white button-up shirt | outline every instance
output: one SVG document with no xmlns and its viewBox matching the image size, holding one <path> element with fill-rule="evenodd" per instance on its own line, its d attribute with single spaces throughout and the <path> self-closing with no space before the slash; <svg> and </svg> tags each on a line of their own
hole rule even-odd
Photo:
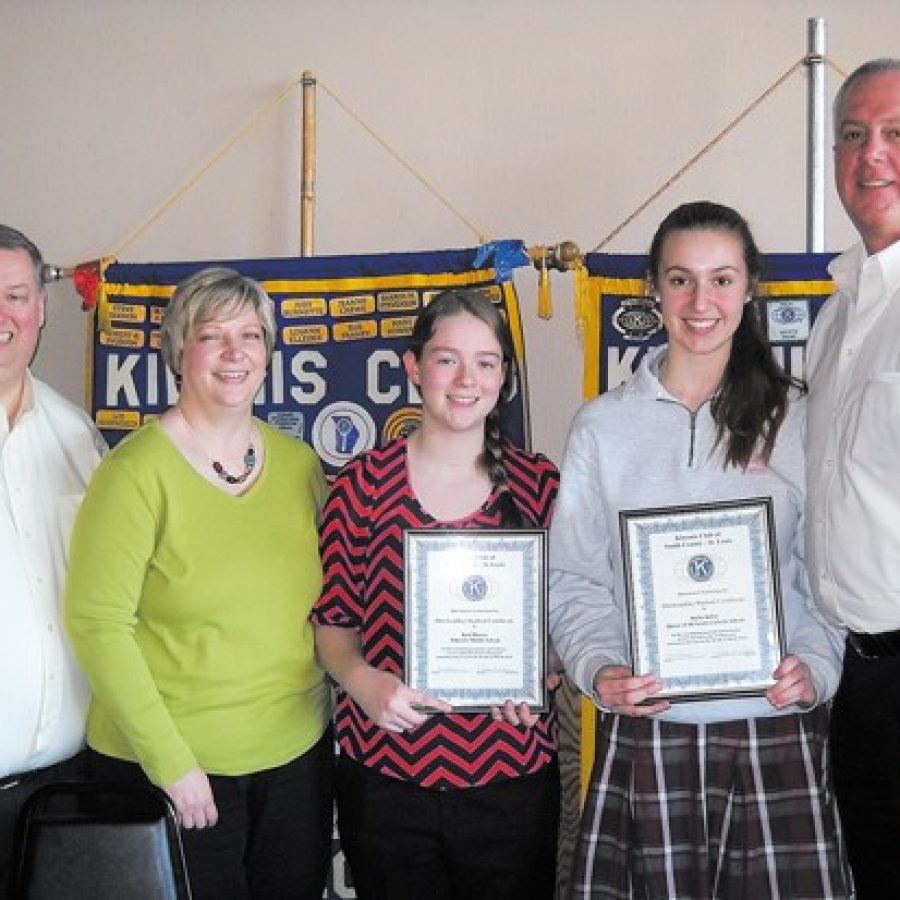
<svg viewBox="0 0 900 900">
<path fill-rule="evenodd" d="M 900 246 L 900 242 L 868 257 L 860 244 L 834 260 L 828 268 L 839 289 L 819 314 L 807 350 L 806 370 L 810 385 L 807 434 L 807 468 L 808 490 L 807 526 L 809 575 L 818 600 L 829 615 L 857 632 L 878 632 L 900 629 Z"/>
<path fill-rule="evenodd" d="M 0 405 L 0 777 L 44 767 L 74 755 L 83 744 L 88 690 L 63 633 L 61 607 L 69 532 L 89 478 L 100 458 L 104 443 L 87 415 L 42 383 L 27 375 L 22 415 L 11 430 L 4 409 Z"/>
</svg>

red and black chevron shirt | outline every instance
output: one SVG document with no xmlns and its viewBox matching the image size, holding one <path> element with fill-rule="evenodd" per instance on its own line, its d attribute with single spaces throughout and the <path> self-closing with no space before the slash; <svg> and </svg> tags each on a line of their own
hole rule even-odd
<svg viewBox="0 0 900 900">
<path fill-rule="evenodd" d="M 400 438 L 381 449 L 371 450 L 347 464 L 335 481 L 323 513 L 320 542 L 324 573 L 323 593 L 311 616 L 319 624 L 360 629 L 363 655 L 369 664 L 403 677 L 403 530 L 441 526 L 483 528 L 498 527 L 501 511 L 494 491 L 481 509 L 460 522 L 439 523 L 422 509 L 412 492 L 407 473 L 406 441 Z M 488 714 L 441 714 L 431 716 L 426 723 L 409 732 L 396 733 L 377 727 L 347 695 L 341 692 L 336 711 L 336 728 L 341 750 L 351 758 L 383 774 L 431 788 L 460 788 L 480 786 L 539 771 L 556 757 L 554 714 L 544 715 L 532 729 L 493 721 Z M 506 446 L 505 463 L 509 485 L 517 502 L 539 526 L 547 527 L 558 491 L 559 473 L 547 457 Z"/>
</svg>

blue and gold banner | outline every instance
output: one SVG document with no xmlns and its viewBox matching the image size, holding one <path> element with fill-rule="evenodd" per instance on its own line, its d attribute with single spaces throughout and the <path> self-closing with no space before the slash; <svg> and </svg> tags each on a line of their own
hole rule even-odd
<svg viewBox="0 0 900 900">
<path fill-rule="evenodd" d="M 358 453 L 408 431 L 418 417 L 419 396 L 406 377 L 401 360 L 415 317 L 436 293 L 448 287 L 480 287 L 504 310 L 511 327 L 521 374 L 517 390 L 504 409 L 507 432 L 516 443 L 529 447 L 530 433 L 520 312 L 511 276 L 514 268 L 529 262 L 521 241 L 502 241 L 470 249 L 360 256 L 133 264 L 112 263 L 103 272 L 91 359 L 90 404 L 95 420 L 111 445 L 174 403 L 177 396 L 175 382 L 159 354 L 159 326 L 175 284 L 194 271 L 212 264 L 228 266 L 261 282 L 275 303 L 278 335 L 270 371 L 255 403 L 257 416 L 308 443 L 318 452 L 329 475 Z"/>
<path fill-rule="evenodd" d="M 661 320 L 648 292 L 646 277 L 646 255 L 588 254 L 584 259 L 587 281 L 584 320 L 584 369 L 583 392 L 586 399 L 618 385 L 632 373 L 648 348 L 666 342 Z M 788 373 L 803 378 L 804 348 L 812 323 L 822 304 L 835 289 L 826 268 L 835 253 L 821 254 L 770 254 L 763 258 L 763 279 L 755 295 L 765 332 L 779 361 Z"/>
</svg>

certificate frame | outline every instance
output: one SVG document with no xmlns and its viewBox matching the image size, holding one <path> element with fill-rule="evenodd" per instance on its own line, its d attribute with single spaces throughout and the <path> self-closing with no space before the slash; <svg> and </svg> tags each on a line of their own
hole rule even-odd
<svg viewBox="0 0 900 900">
<path fill-rule="evenodd" d="M 450 703 L 456 712 L 484 712 L 508 699 L 528 703 L 534 713 L 549 710 L 549 694 L 546 684 L 548 645 L 547 606 L 547 530 L 539 528 L 517 529 L 439 529 L 408 529 L 404 535 L 405 682 L 412 688 Z"/>
<path fill-rule="evenodd" d="M 785 653 L 783 617 L 772 497 L 758 497 L 710 503 L 620 511 L 619 517 L 623 556 L 629 641 L 633 670 L 637 674 L 657 674 L 663 681 L 663 689 L 648 700 L 690 701 L 763 695 L 776 681 L 771 675 Z"/>
</svg>

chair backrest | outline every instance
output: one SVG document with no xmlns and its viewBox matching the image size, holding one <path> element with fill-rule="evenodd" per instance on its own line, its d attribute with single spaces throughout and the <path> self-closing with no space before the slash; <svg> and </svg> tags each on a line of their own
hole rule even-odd
<svg viewBox="0 0 900 900">
<path fill-rule="evenodd" d="M 167 794 L 151 785 L 130 784 L 57 782 L 38 789 L 25 804 L 19 823 L 15 898 L 19 900 L 191 900 L 177 816 Z"/>
</svg>

